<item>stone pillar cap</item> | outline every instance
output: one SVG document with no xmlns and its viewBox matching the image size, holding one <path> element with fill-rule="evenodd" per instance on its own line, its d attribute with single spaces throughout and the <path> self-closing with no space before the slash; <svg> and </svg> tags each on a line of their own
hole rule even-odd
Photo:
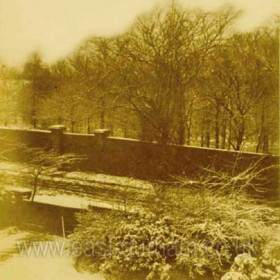
<svg viewBox="0 0 280 280">
<path fill-rule="evenodd" d="M 64 125 L 52 125 L 54 126 L 50 126 L 49 129 L 49 130 L 54 131 L 62 130 L 62 131 L 66 130 L 66 126 Z"/>
</svg>

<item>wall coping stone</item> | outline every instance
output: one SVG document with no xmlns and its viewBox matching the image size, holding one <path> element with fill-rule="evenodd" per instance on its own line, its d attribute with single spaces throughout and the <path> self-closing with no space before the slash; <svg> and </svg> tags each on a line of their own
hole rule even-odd
<svg viewBox="0 0 280 280">
<path fill-rule="evenodd" d="M 49 129 L 49 130 L 53 132 L 56 131 L 65 131 L 66 130 L 66 126 L 64 125 L 52 125 L 54 126 L 50 126 Z"/>
</svg>

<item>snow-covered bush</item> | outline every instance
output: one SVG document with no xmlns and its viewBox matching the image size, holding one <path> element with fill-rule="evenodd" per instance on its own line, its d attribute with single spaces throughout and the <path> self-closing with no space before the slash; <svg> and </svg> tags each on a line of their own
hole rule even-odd
<svg viewBox="0 0 280 280">
<path fill-rule="evenodd" d="M 150 192 L 146 197 L 140 197 L 144 201 L 141 212 L 127 215 L 118 213 L 118 218 L 102 216 L 96 220 L 95 214 L 89 213 L 81 215 L 74 237 L 84 243 L 90 240 L 101 240 L 106 242 L 101 251 L 96 250 L 95 259 L 91 258 L 92 263 L 98 263 L 98 267 L 108 279 L 130 279 L 163 280 L 194 279 L 205 280 L 226 278 L 222 280 L 248 280 L 252 276 L 241 269 L 230 268 L 234 262 L 236 256 L 244 254 L 251 255 L 246 266 L 250 267 L 250 263 L 259 263 L 258 259 L 263 253 L 264 248 L 273 234 L 274 230 L 272 225 L 277 223 L 276 209 L 261 204 L 248 197 L 244 191 L 235 189 L 231 192 L 226 192 L 208 189 L 206 184 L 203 188 L 188 188 L 165 185 L 161 188 L 157 187 L 154 194 Z M 256 278 L 253 280 L 262 280 L 262 278 Z"/>
<path fill-rule="evenodd" d="M 248 254 L 241 254 L 236 257 L 232 266 L 231 267 L 230 271 L 225 274 L 222 278 L 222 280 L 280 280 L 280 243 L 278 239 L 278 242 L 269 242 L 265 247 L 262 252 L 258 257 L 254 257 Z"/>
<path fill-rule="evenodd" d="M 139 213 L 128 216 L 121 224 L 115 234 L 111 239 L 111 255 L 108 256 L 104 264 L 101 268 L 105 274 L 112 274 L 112 271 L 116 272 L 122 278 L 128 275 L 143 272 L 146 276 L 146 280 L 157 279 L 165 280 L 169 279 L 170 264 L 175 262 L 179 250 L 180 238 L 172 224 L 171 220 L 167 218 L 159 218 L 155 215 L 151 213 Z"/>
</svg>

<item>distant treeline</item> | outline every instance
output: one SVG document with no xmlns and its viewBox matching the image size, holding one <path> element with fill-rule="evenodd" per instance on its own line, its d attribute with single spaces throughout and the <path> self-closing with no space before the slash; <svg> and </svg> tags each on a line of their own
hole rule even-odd
<svg viewBox="0 0 280 280">
<path fill-rule="evenodd" d="M 96 128 L 109 128 L 113 135 L 163 143 L 184 144 L 238 150 L 242 149 L 259 152 L 276 152 L 275 148 L 278 144 L 279 110 L 278 81 L 278 57 L 279 43 L 277 18 L 251 32 L 237 32 L 231 27 L 240 14 L 228 5 L 214 12 L 185 9 L 176 4 L 163 8 L 157 9 L 138 17 L 129 29 L 124 33 L 114 37 L 93 37 L 83 42 L 74 54 L 51 65 L 43 63 L 40 54 L 35 52 L 28 58 L 22 70 L 2 65 L 0 75 L 0 121 L 2 125 L 24 125 L 36 128 L 46 128 L 52 124 L 65 124 L 71 132 L 91 133 Z"/>
</svg>

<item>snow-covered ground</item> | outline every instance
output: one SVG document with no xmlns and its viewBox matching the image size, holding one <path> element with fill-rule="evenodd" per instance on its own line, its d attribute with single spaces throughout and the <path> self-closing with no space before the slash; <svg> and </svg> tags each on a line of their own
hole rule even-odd
<svg viewBox="0 0 280 280">
<path fill-rule="evenodd" d="M 128 200 L 128 193 L 134 197 L 138 194 L 149 191 L 152 187 L 152 183 L 131 178 L 86 172 L 58 172 L 49 176 L 43 174 L 40 178 L 37 192 L 34 201 L 42 203 L 74 208 L 84 209 L 89 206 L 110 209 L 123 210 L 124 206 L 124 199 Z M 18 246 L 18 242 L 27 241 L 39 241 L 43 247 L 46 245 L 53 247 L 57 241 L 67 243 L 67 240 L 57 236 L 50 236 L 46 235 L 42 237 L 42 233 L 33 233 L 26 231 L 21 231 L 15 228 L 9 228 L 0 230 L 0 280 L 29 280 L 33 279 L 48 280 L 59 280 L 63 279 L 72 280 L 105 280 L 101 274 L 81 273 L 75 270 L 73 262 L 73 256 L 69 253 L 69 249 L 65 246 L 62 253 L 53 255 L 50 250 L 42 256 L 32 254 L 28 255 L 30 246 L 19 252 Z M 28 165 L 22 163 L 6 162 L 0 162 L 0 189 L 5 189 L 11 192 L 23 192 L 27 190 L 32 190 L 32 177 L 31 170 Z M 131 207 L 126 200 L 125 204 L 127 212 L 138 208 L 133 204 Z"/>
<path fill-rule="evenodd" d="M 28 246 L 25 251 L 19 252 L 18 245 L 21 241 L 31 239 L 35 241 L 40 240 L 41 246 L 48 245 L 48 246 L 57 244 L 58 241 L 62 242 L 62 238 L 54 236 L 45 236 L 43 241 L 41 235 L 36 236 L 36 234 L 28 232 L 22 232 L 7 228 L 9 229 L 0 230 L 0 280 L 29 280 L 33 279 L 48 280 L 59 280 L 63 279 L 72 280 L 104 280 L 103 276 L 100 274 L 81 273 L 75 270 L 73 263 L 73 259 L 71 255 L 67 253 L 67 246 L 63 247 L 63 251 L 62 254 L 54 254 L 48 249 L 45 254 L 40 256 L 28 253 Z"/>
<path fill-rule="evenodd" d="M 61 194 L 59 193 L 54 195 L 50 195 L 49 196 L 48 191 L 41 191 L 40 194 L 36 195 L 34 201 L 37 202 L 41 203 L 48 204 L 65 207 L 69 207 L 79 209 L 86 209 L 89 207 L 94 207 L 110 209 L 121 210 L 123 209 L 123 206 L 117 203 L 111 202 L 107 202 L 103 200 L 94 199 L 90 197 L 85 197 L 68 194 Z"/>
<path fill-rule="evenodd" d="M 60 178 L 84 181 L 100 183 L 112 185 L 125 186 L 133 188 L 144 189 L 148 189 L 152 187 L 152 183 L 148 181 L 136 179 L 131 177 L 117 176 L 110 175 L 106 174 L 101 174 L 90 172 L 80 172 L 75 171 L 71 172 L 58 172 L 56 177 L 54 173 L 54 178 Z M 4 172 L 8 175 L 15 175 L 19 173 L 29 175 L 30 170 L 28 165 L 23 163 L 2 161 L 0 164 L 0 174 Z"/>
<path fill-rule="evenodd" d="M 129 203 L 128 192 L 132 198 L 150 191 L 152 187 L 152 182 L 127 177 L 115 176 L 104 174 L 98 174 L 91 172 L 57 172 L 50 175 L 42 174 L 39 178 L 39 186 L 34 201 L 49 204 L 80 209 L 84 209 L 89 206 L 103 208 L 122 210 L 124 207 L 124 200 L 126 200 L 126 208 Z M 0 178 L 1 186 L 7 190 L 13 191 L 32 190 L 32 175 L 30 167 L 24 163 L 6 162 L 0 162 Z"/>
</svg>

